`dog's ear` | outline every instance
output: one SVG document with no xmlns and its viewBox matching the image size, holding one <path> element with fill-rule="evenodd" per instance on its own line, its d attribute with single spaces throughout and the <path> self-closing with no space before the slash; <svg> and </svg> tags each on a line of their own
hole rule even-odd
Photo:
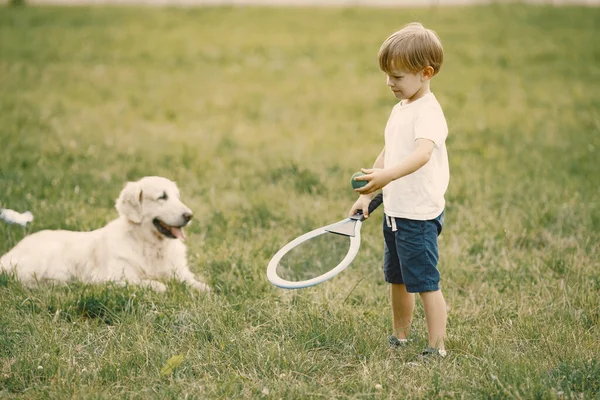
<svg viewBox="0 0 600 400">
<path fill-rule="evenodd" d="M 129 182 L 125 186 L 116 202 L 116 208 L 120 216 L 124 216 L 132 222 L 136 223 L 140 223 L 142 219 L 142 196 L 143 192 L 139 183 L 137 182 Z"/>
</svg>

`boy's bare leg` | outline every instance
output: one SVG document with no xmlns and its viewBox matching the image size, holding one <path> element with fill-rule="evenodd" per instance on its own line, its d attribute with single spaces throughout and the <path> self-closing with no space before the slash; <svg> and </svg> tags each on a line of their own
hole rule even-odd
<svg viewBox="0 0 600 400">
<path fill-rule="evenodd" d="M 446 302 L 440 289 L 436 291 L 420 293 L 421 299 L 423 303 L 424 311 L 429 337 L 429 347 L 441 350 L 445 350 L 444 340 L 446 335 L 447 312 L 446 307 Z"/>
<path fill-rule="evenodd" d="M 392 310 L 393 324 L 393 331 L 395 336 L 400 339 L 407 339 L 409 335 L 415 303 L 415 297 L 413 293 L 408 293 L 404 284 L 391 284 L 390 289 L 391 306 Z"/>
</svg>

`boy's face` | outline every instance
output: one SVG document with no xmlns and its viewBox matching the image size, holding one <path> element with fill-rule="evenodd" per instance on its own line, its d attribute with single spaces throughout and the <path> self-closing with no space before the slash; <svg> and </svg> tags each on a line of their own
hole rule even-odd
<svg viewBox="0 0 600 400">
<path fill-rule="evenodd" d="M 386 73 L 387 80 L 387 84 L 391 89 L 397 99 L 402 100 L 414 101 L 426 93 L 429 80 L 424 76 L 423 71 L 415 73 L 413 73 L 403 69 L 394 68 L 394 69 Z"/>
</svg>

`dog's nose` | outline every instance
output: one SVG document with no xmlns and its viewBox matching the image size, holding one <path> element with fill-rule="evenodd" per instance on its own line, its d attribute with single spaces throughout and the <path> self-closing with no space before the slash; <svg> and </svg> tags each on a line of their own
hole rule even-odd
<svg viewBox="0 0 600 400">
<path fill-rule="evenodd" d="M 182 214 L 182 216 L 186 223 L 190 221 L 193 217 L 193 214 L 189 213 L 186 213 Z"/>
</svg>

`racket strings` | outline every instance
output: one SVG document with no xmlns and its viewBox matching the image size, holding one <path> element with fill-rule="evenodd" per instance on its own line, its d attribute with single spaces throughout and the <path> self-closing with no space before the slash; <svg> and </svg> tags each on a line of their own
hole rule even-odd
<svg viewBox="0 0 600 400">
<path fill-rule="evenodd" d="M 277 266 L 277 275 L 282 278 L 289 281 L 296 282 L 315 278 L 335 268 L 344 258 L 348 252 L 350 247 L 350 238 L 346 236 L 327 232 L 304 242 L 292 249 L 282 257 Z"/>
</svg>

